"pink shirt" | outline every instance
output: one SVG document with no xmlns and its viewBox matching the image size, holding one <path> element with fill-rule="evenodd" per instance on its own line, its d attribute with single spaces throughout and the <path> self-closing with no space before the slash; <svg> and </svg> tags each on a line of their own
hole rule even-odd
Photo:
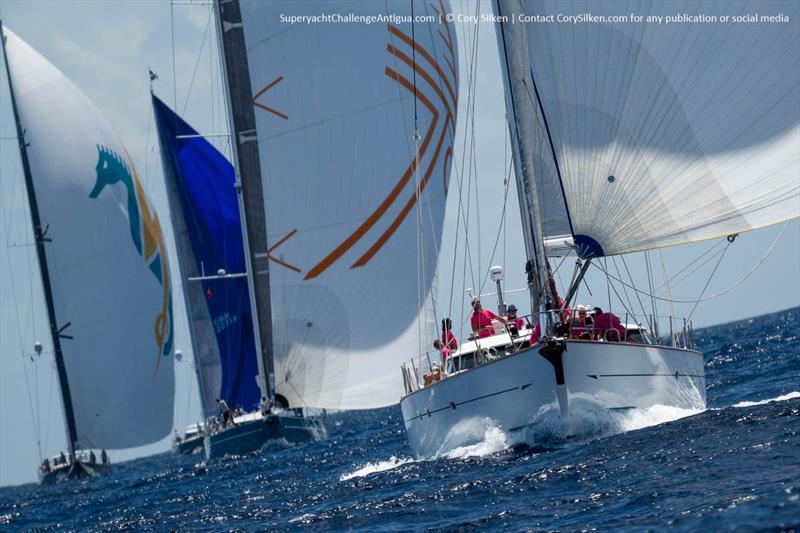
<svg viewBox="0 0 800 533">
<path fill-rule="evenodd" d="M 452 331 L 447 330 L 442 336 L 442 341 L 446 348 L 448 348 L 451 350 L 458 350 L 458 343 Z"/>
<path fill-rule="evenodd" d="M 523 329 L 525 325 L 525 323 L 524 319 L 519 317 L 513 319 L 507 316 L 504 318 L 506 318 L 508 325 L 512 327 L 516 327 L 517 331 L 519 331 Z"/>
<path fill-rule="evenodd" d="M 613 329 L 619 333 L 619 338 L 614 340 L 621 341 L 625 336 L 625 328 L 618 317 L 612 313 L 606 312 L 594 316 L 594 329 L 600 332 L 604 336 L 601 338 L 609 338 L 610 336 L 605 335 L 605 331 Z"/>
<path fill-rule="evenodd" d="M 494 331 L 492 327 L 492 319 L 498 318 L 496 314 L 486 309 L 482 309 L 479 313 L 478 311 L 473 312 L 471 319 L 471 323 L 473 330 L 477 329 L 479 338 L 485 338 L 493 335 Z"/>
<path fill-rule="evenodd" d="M 441 354 L 442 363 L 445 363 L 447 358 L 450 356 L 450 350 L 445 346 L 441 351 L 440 350 Z"/>
<path fill-rule="evenodd" d="M 537 323 L 534 327 L 531 335 L 530 342 L 531 345 L 537 344 L 541 335 L 541 329 L 540 324 Z"/>
</svg>

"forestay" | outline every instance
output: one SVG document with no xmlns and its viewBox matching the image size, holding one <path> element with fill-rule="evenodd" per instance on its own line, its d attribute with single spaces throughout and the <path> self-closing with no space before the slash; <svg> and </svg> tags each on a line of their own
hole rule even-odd
<svg viewBox="0 0 800 533">
<path fill-rule="evenodd" d="M 145 193 L 136 170 L 122 143 L 95 107 L 64 75 L 12 32 L 5 27 L 7 57 L 11 85 L 26 142 L 31 174 L 46 242 L 45 248 L 53 295 L 54 309 L 62 335 L 61 344 L 75 417 L 77 448 L 123 448 L 147 444 L 160 439 L 172 431 L 174 386 L 172 351 L 173 335 L 171 282 L 159 219 Z"/>
<path fill-rule="evenodd" d="M 230 162 L 212 145 L 154 95 L 153 102 L 162 153 L 162 158 L 190 327 L 194 357 L 205 416 L 218 413 L 216 398 L 223 398 L 229 406 L 241 405 L 249 410 L 259 404 L 260 393 L 256 379 L 258 371 L 246 277 L 215 277 L 221 268 L 228 275 L 242 275 L 246 269 L 241 226 L 234 184 L 234 171 Z M 205 276 L 204 280 L 191 279 Z"/>
<path fill-rule="evenodd" d="M 255 2 L 241 3 L 258 137 L 269 249 L 276 391 L 288 398 L 291 404 L 335 408 L 370 408 L 396 403 L 404 392 L 397 374 L 400 362 L 423 352 L 436 331 L 431 304 L 451 161 L 458 86 L 454 27 L 437 19 L 448 8 L 441 0 L 414 3 L 414 15 L 435 15 L 436 22 L 411 24 L 411 2 Z M 371 22 L 290 23 L 288 17 L 323 14 L 385 17 Z M 420 121 L 418 158 L 414 138 L 415 110 Z"/>
<path fill-rule="evenodd" d="M 584 255 L 611 255 L 734 234 L 800 216 L 800 4 L 794 1 L 721 3 L 715 2 L 574 2 L 501 0 L 496 7 L 498 14 L 510 17 L 498 30 L 521 38 L 507 40 L 500 54 L 509 58 L 507 87 L 518 85 L 522 89 L 508 105 L 516 108 L 519 128 L 529 133 L 519 146 L 526 174 L 537 177 L 545 239 L 571 234 Z M 667 22 L 666 17 L 679 15 L 716 17 L 716 22 Z M 757 14 L 756 22 L 722 22 L 722 16 Z M 565 21 L 570 16 L 584 16 L 581 23 Z M 623 16 L 622 22 L 609 22 L 610 16 Z M 552 15 L 555 20 L 523 18 Z M 633 21 L 631 13 L 645 18 Z"/>
</svg>

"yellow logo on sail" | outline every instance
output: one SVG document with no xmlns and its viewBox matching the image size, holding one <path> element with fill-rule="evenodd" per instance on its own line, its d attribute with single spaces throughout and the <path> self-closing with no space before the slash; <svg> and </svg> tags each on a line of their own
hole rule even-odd
<svg viewBox="0 0 800 533">
<path fill-rule="evenodd" d="M 106 186 L 121 183 L 125 186 L 127 193 L 127 210 L 132 241 L 149 268 L 163 288 L 163 301 L 161 311 L 156 317 L 154 325 L 155 340 L 158 348 L 156 366 L 157 371 L 162 356 L 167 356 L 172 353 L 173 337 L 173 320 L 169 272 L 165 245 L 157 215 L 148 202 L 134 165 L 126 151 L 124 158 L 109 148 L 97 145 L 99 155 L 96 170 L 97 180 L 90 194 L 90 198 L 97 198 Z"/>
</svg>

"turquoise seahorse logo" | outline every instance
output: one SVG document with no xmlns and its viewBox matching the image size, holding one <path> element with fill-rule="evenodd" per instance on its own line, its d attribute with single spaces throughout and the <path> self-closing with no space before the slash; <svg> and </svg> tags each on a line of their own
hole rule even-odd
<svg viewBox="0 0 800 533">
<path fill-rule="evenodd" d="M 127 191 L 127 209 L 131 238 L 136 249 L 163 288 L 163 299 L 161 311 L 155 318 L 154 329 L 155 342 L 158 348 L 156 366 L 157 371 L 162 356 L 167 356 L 172 353 L 173 335 L 173 320 L 170 279 L 165 244 L 157 215 L 148 202 L 134 166 L 126 152 L 124 157 L 110 149 L 97 144 L 99 154 L 96 169 L 96 183 L 89 196 L 94 199 L 98 198 L 106 186 L 122 183 Z"/>
</svg>

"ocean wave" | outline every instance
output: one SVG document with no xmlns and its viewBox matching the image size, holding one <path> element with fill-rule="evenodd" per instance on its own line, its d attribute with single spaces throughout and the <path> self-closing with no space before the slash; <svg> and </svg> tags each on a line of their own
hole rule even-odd
<svg viewBox="0 0 800 533">
<path fill-rule="evenodd" d="M 731 407 L 735 408 L 750 407 L 754 406 L 763 405 L 773 402 L 785 401 L 793 399 L 800 398 L 800 392 L 797 391 L 778 396 L 774 398 L 758 401 L 743 401 L 732 405 Z"/>
<path fill-rule="evenodd" d="M 340 478 L 340 482 L 359 477 L 363 477 L 375 473 L 388 471 L 408 463 L 414 462 L 414 459 L 408 458 L 399 458 L 395 456 L 391 456 L 390 459 L 376 462 L 369 462 L 364 466 L 353 472 L 341 475 Z"/>
</svg>

